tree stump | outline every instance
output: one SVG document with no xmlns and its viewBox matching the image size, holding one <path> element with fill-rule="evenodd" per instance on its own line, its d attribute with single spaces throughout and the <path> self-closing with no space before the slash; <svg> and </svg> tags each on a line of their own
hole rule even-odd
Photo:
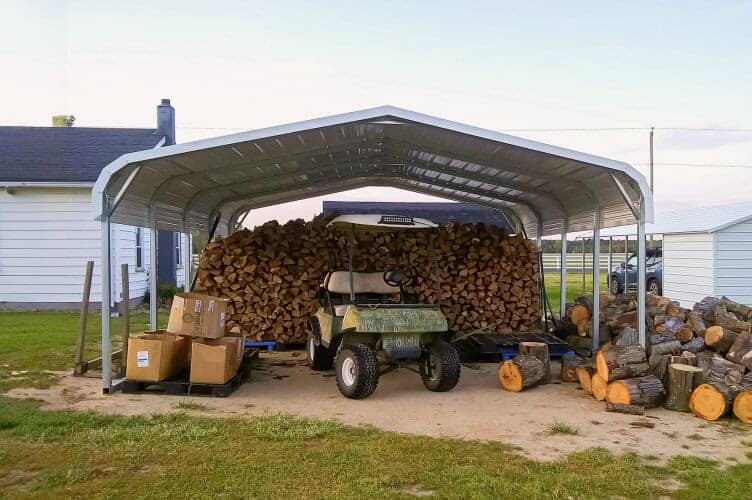
<svg viewBox="0 0 752 500">
<path fill-rule="evenodd" d="M 729 410 L 734 399 L 739 392 L 734 390 L 730 387 L 720 383 L 719 382 L 700 384 L 692 393 L 689 402 L 689 407 L 694 415 L 705 420 L 714 421 L 726 414 Z"/>
<path fill-rule="evenodd" d="M 726 358 L 735 363 L 745 366 L 748 370 L 752 370 L 752 334 L 740 334 L 736 339 L 727 353 Z"/>
<path fill-rule="evenodd" d="M 586 362 L 584 359 L 576 355 L 568 354 L 563 356 L 562 357 L 561 362 L 560 379 L 564 382 L 578 382 L 579 380 L 577 369 L 578 367 L 585 366 Z"/>
<path fill-rule="evenodd" d="M 743 422 L 748 424 L 752 424 L 752 390 L 739 392 L 734 401 L 733 408 L 733 412 L 736 417 Z"/>
<path fill-rule="evenodd" d="M 664 395 L 664 386 L 658 378 L 652 375 L 648 375 L 642 377 L 619 380 L 615 381 L 608 385 L 607 394 L 607 398 L 610 403 L 614 403 L 630 405 L 639 405 L 648 408 L 658 406 L 662 400 Z"/>
<path fill-rule="evenodd" d="M 664 405 L 665 408 L 676 411 L 689 412 L 689 400 L 694 389 L 702 383 L 702 369 L 697 367 L 684 364 L 669 364 L 668 371 L 668 380 L 666 385 L 667 395 Z"/>
<path fill-rule="evenodd" d="M 545 366 L 543 362 L 532 356 L 518 356 L 513 359 L 507 361 L 501 364 L 499 370 L 499 378 L 501 386 L 506 390 L 513 392 L 520 392 L 540 384 L 545 380 Z"/>
<path fill-rule="evenodd" d="M 593 395 L 592 383 L 592 379 L 594 372 L 594 368 L 591 366 L 581 366 L 576 368 L 577 375 L 580 385 L 585 393 L 589 395 Z"/>
<path fill-rule="evenodd" d="M 729 329 L 716 325 L 708 328 L 704 338 L 705 345 L 709 348 L 719 353 L 724 354 L 729 350 L 734 343 L 738 335 L 738 333 Z"/>
<path fill-rule="evenodd" d="M 548 346 L 547 344 L 540 342 L 521 342 L 519 345 L 519 352 L 520 356 L 531 356 L 536 358 L 543 362 L 546 375 L 545 376 L 543 383 L 548 383 L 551 381 L 550 364 L 550 360 Z"/>
<path fill-rule="evenodd" d="M 604 401 L 607 396 L 607 390 L 608 384 L 598 373 L 594 373 L 591 379 L 591 384 L 593 396 L 600 401 Z"/>
</svg>

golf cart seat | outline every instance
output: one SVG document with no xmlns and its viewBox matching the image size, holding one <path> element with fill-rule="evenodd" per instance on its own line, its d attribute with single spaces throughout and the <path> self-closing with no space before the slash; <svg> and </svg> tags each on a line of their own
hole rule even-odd
<svg viewBox="0 0 752 500">
<path fill-rule="evenodd" d="M 384 282 L 383 273 L 377 272 L 367 273 L 353 272 L 353 287 L 355 295 L 391 295 L 400 293 L 400 287 L 392 286 Z M 325 287 L 330 293 L 342 296 L 349 296 L 350 292 L 350 274 L 346 271 L 336 271 L 328 274 L 325 279 Z M 344 316 L 344 315 L 349 304 L 344 303 L 334 305 L 334 312 L 336 316 Z"/>
</svg>

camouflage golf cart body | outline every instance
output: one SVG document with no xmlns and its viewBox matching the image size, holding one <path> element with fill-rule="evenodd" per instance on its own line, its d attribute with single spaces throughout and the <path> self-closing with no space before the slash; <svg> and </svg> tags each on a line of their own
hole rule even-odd
<svg viewBox="0 0 752 500">
<path fill-rule="evenodd" d="M 448 391 L 457 384 L 460 374 L 459 356 L 449 340 L 447 320 L 437 305 L 412 303 L 404 288 L 410 281 L 404 270 L 396 269 L 365 273 L 352 271 L 352 256 L 356 243 L 357 234 L 366 231 L 400 231 L 436 228 L 434 224 L 427 220 L 408 217 L 371 215 L 349 215 L 334 218 L 328 226 L 351 235 L 348 271 L 334 271 L 327 274 L 318 291 L 318 310 L 311 319 L 307 347 L 308 362 L 313 370 L 326 370 L 335 367 L 338 388 L 346 397 L 357 399 L 368 397 L 376 388 L 379 376 L 398 367 L 405 367 L 419 373 L 426 387 L 434 391 Z"/>
</svg>

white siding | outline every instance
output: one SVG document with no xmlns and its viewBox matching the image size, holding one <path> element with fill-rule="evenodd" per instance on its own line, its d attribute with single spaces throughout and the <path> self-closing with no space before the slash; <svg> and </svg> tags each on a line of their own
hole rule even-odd
<svg viewBox="0 0 752 500">
<path fill-rule="evenodd" d="M 734 300 L 752 306 L 752 222 L 747 221 L 732 226 L 714 233 L 716 254 L 715 275 L 715 294 L 719 296 L 725 295 Z"/>
<path fill-rule="evenodd" d="M 91 191 L 86 188 L 37 188 L 26 187 L 16 189 L 13 195 L 0 188 L 0 306 L 4 303 L 80 303 L 86 262 L 94 259 L 94 274 L 91 295 L 91 302 L 100 302 L 101 279 L 100 258 L 100 223 L 91 219 Z M 136 269 L 136 227 L 113 224 L 111 230 L 113 291 L 112 300 L 121 301 L 120 263 L 129 263 L 130 298 L 142 297 L 148 288 L 148 273 L 150 236 L 148 230 L 143 229 L 143 269 Z M 178 285 L 184 284 L 184 274 L 181 268 L 177 273 Z"/>
<path fill-rule="evenodd" d="M 713 235 L 706 233 L 682 233 L 665 235 L 663 239 L 663 260 L 664 264 L 663 277 L 663 294 L 679 302 L 684 307 L 691 307 L 696 302 L 709 295 L 713 295 L 713 259 L 714 255 L 713 246 Z"/>
</svg>

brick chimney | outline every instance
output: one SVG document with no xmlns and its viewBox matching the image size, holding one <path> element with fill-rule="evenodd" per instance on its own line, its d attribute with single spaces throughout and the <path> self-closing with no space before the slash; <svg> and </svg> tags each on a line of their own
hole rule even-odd
<svg viewBox="0 0 752 500">
<path fill-rule="evenodd" d="M 172 106 L 169 99 L 163 98 L 160 105 L 157 106 L 157 129 L 165 135 L 165 146 L 175 145 L 175 110 Z"/>
</svg>

